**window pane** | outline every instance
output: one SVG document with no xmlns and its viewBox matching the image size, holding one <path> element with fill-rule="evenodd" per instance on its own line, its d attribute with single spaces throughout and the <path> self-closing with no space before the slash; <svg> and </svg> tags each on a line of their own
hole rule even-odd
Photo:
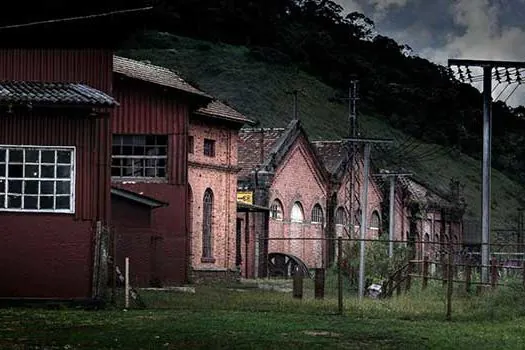
<svg viewBox="0 0 525 350">
<path fill-rule="evenodd" d="M 39 186 L 38 188 L 39 182 L 37 181 L 25 181 L 25 185 L 24 192 L 26 194 L 31 194 L 38 195 Z"/>
<path fill-rule="evenodd" d="M 26 150 L 25 155 L 25 162 L 28 163 L 38 163 L 39 159 L 39 151 L 37 150 Z"/>
<path fill-rule="evenodd" d="M 26 165 L 25 167 L 25 171 L 24 176 L 27 178 L 37 178 L 39 175 L 39 170 L 38 172 L 39 166 L 37 165 Z"/>
<path fill-rule="evenodd" d="M 71 163 L 71 152 L 67 151 L 58 151 L 57 154 L 57 161 L 58 163 L 69 164 Z"/>
<path fill-rule="evenodd" d="M 56 199 L 56 209 L 70 209 L 70 197 L 68 196 L 57 196 Z"/>
<path fill-rule="evenodd" d="M 142 146 L 146 144 L 146 136 L 141 135 L 137 135 L 133 137 L 133 145 L 137 145 Z"/>
<path fill-rule="evenodd" d="M 133 153 L 133 147 L 131 146 L 125 146 L 123 147 L 122 148 L 122 155 L 132 155 Z"/>
<path fill-rule="evenodd" d="M 157 177 L 160 177 L 165 178 L 166 176 L 166 172 L 164 168 L 158 168 L 157 171 Z"/>
<path fill-rule="evenodd" d="M 115 146 L 115 144 L 112 148 L 112 155 L 121 155 L 122 150 L 120 146 Z"/>
<path fill-rule="evenodd" d="M 6 168 L 5 164 L 1 164 L 0 162 L 0 177 L 5 177 L 6 175 L 5 170 L 6 172 Z"/>
<path fill-rule="evenodd" d="M 5 180 L 0 180 L 0 193 L 5 193 Z M 3 199 L 3 197 L 0 197 L 0 201 L 4 200 Z"/>
<path fill-rule="evenodd" d="M 54 197 L 52 196 L 41 196 L 40 199 L 40 209 L 53 209 L 54 207 Z"/>
<path fill-rule="evenodd" d="M 44 178 L 55 178 L 55 166 L 49 165 L 42 165 L 41 168 L 41 177 Z"/>
<path fill-rule="evenodd" d="M 145 155 L 145 147 L 141 146 L 134 146 L 133 149 L 132 154 L 135 155 Z"/>
<path fill-rule="evenodd" d="M 53 194 L 54 192 L 54 181 L 41 181 L 40 186 L 40 193 L 43 194 Z"/>
<path fill-rule="evenodd" d="M 8 192 L 14 194 L 22 193 L 22 180 L 10 180 L 8 183 Z"/>
<path fill-rule="evenodd" d="M 70 194 L 71 182 L 69 181 L 57 181 L 56 188 L 56 193 L 57 195 L 62 194 Z"/>
<path fill-rule="evenodd" d="M 6 158 L 6 150 L 4 149 L 0 149 L 0 162 L 5 162 Z M 1 201 L 1 197 L 0 199 Z"/>
<path fill-rule="evenodd" d="M 70 178 L 71 174 L 71 170 L 70 166 L 57 166 L 57 178 Z"/>
<path fill-rule="evenodd" d="M 123 137 L 120 135 L 113 135 L 113 145 L 118 146 L 116 145 L 121 145 L 123 141 Z"/>
<path fill-rule="evenodd" d="M 15 162 L 22 163 L 23 161 L 23 150 L 9 150 L 9 162 L 11 163 Z"/>
<path fill-rule="evenodd" d="M 126 135 L 122 136 L 122 144 L 127 146 L 129 145 L 133 145 L 133 136 L 131 135 Z"/>
<path fill-rule="evenodd" d="M 111 170 L 111 176 L 115 177 L 122 176 L 121 173 L 121 168 L 117 167 L 112 167 Z"/>
<path fill-rule="evenodd" d="M 7 208 L 13 209 L 17 209 L 21 208 L 21 201 L 22 203 L 21 196 L 19 195 L 9 195 L 8 198 Z"/>
<path fill-rule="evenodd" d="M 49 150 L 43 150 L 41 153 L 41 162 L 44 163 L 55 163 L 55 151 Z"/>
<path fill-rule="evenodd" d="M 38 196 L 24 196 L 24 209 L 32 209 L 30 210 L 38 209 Z"/>
<path fill-rule="evenodd" d="M 15 178 L 19 178 L 23 177 L 23 165 L 21 164 L 14 164 L 16 165 L 9 164 L 8 169 L 8 177 Z"/>
</svg>

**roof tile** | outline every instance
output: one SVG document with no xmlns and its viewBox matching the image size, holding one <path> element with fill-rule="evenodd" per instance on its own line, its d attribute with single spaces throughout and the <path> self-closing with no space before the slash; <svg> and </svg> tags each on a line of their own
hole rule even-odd
<svg viewBox="0 0 525 350">
<path fill-rule="evenodd" d="M 26 81 L 5 81 L 0 83 L 0 103 L 9 104 L 25 104 L 30 103 L 34 105 L 61 105 L 110 107 L 118 105 L 114 98 L 98 90 L 83 84 L 73 83 L 42 82 Z"/>
<path fill-rule="evenodd" d="M 253 123 L 253 121 L 249 119 L 245 116 L 231 107 L 222 102 L 218 100 L 212 100 L 207 106 L 199 108 L 195 113 L 213 117 L 217 117 L 223 119 L 245 123 Z"/>
<path fill-rule="evenodd" d="M 137 79 L 175 89 L 200 96 L 211 98 L 209 95 L 197 89 L 186 82 L 176 73 L 167 68 L 158 66 L 143 62 L 119 56 L 113 56 L 113 71 L 131 78 Z"/>
<path fill-rule="evenodd" d="M 339 166 L 344 158 L 345 152 L 345 148 L 343 142 L 339 140 L 335 141 L 313 141 L 312 144 L 316 150 L 320 158 L 326 169 L 329 173 L 333 174 L 337 171 Z"/>
<path fill-rule="evenodd" d="M 240 178 L 248 176 L 253 169 L 264 162 L 278 141 L 285 133 L 286 129 L 284 128 L 254 128 L 252 129 L 241 129 L 239 134 L 238 157 L 238 164 L 241 169 L 238 175 Z"/>
</svg>

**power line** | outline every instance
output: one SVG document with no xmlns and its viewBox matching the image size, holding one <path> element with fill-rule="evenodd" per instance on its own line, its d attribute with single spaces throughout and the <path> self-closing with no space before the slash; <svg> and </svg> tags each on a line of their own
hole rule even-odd
<svg viewBox="0 0 525 350">
<path fill-rule="evenodd" d="M 67 22 L 79 20 L 95 18 L 111 16 L 111 15 L 128 13 L 145 11 L 153 9 L 153 6 L 148 6 L 148 7 L 129 9 L 112 11 L 96 14 L 81 16 L 62 18 L 42 21 L 38 21 L 20 24 L 10 25 L 0 27 L 0 30 L 5 29 L 9 29 L 25 27 L 40 25 L 44 24 L 57 23 Z"/>
</svg>

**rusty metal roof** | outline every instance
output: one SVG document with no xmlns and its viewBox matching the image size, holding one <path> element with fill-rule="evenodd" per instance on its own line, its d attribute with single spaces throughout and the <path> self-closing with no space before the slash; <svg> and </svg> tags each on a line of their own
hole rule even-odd
<svg viewBox="0 0 525 350">
<path fill-rule="evenodd" d="M 0 83 L 0 103 L 5 104 L 31 104 L 36 106 L 49 105 L 93 106 L 100 107 L 111 107 L 119 105 L 114 98 L 98 90 L 83 84 L 73 83 L 42 82 L 26 81 L 5 81 Z"/>
<path fill-rule="evenodd" d="M 245 129 L 241 129 L 239 133 L 238 156 L 238 165 L 241 169 L 237 176 L 240 178 L 248 176 L 255 167 L 265 162 L 268 156 L 271 152 L 279 139 L 285 134 L 286 128 L 247 128 Z"/>
<path fill-rule="evenodd" d="M 198 109 L 195 113 L 221 119 L 229 120 L 242 123 L 246 123 L 250 124 L 254 122 L 245 116 L 231 107 L 222 102 L 218 100 L 213 100 L 207 105 Z"/>
<path fill-rule="evenodd" d="M 171 88 L 181 91 L 205 97 L 212 98 L 212 97 L 192 86 L 182 79 L 178 74 L 167 68 L 158 66 L 143 62 L 119 56 L 113 56 L 113 72 L 132 78 Z"/>
</svg>

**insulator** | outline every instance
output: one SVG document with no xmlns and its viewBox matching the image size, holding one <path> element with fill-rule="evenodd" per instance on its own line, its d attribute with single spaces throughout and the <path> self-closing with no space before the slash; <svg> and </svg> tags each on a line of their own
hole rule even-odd
<svg viewBox="0 0 525 350">
<path fill-rule="evenodd" d="M 508 68 L 505 69 L 506 78 L 506 82 L 508 83 L 512 83 L 512 81 Z"/>
<path fill-rule="evenodd" d="M 496 82 L 497 80 L 500 84 L 501 82 L 501 78 L 500 73 L 498 69 L 496 69 L 495 72 L 495 76 Z"/>
</svg>

